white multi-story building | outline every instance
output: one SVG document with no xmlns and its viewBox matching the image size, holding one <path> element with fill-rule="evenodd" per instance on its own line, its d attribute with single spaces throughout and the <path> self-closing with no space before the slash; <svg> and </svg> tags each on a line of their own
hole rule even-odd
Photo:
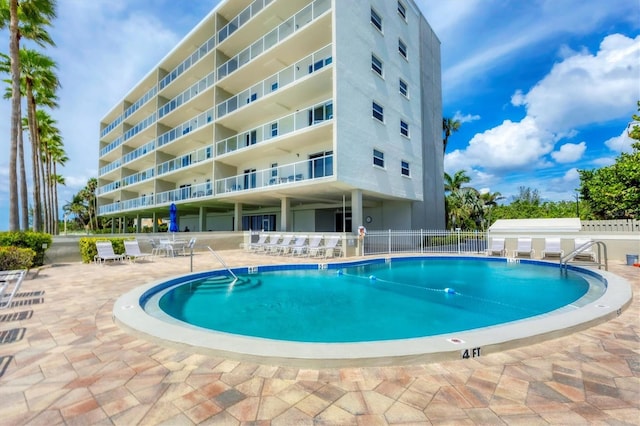
<svg viewBox="0 0 640 426">
<path fill-rule="evenodd" d="M 350 231 L 362 223 L 370 229 L 431 229 L 444 227 L 444 212 L 440 42 L 412 0 L 227 0 L 220 3 L 102 119 L 100 124 L 98 198 L 99 216 L 126 218 L 153 219 L 154 227 L 160 219 L 168 218 L 170 204 L 176 203 L 180 229 L 187 227 L 192 231 L 227 230 Z"/>
</svg>

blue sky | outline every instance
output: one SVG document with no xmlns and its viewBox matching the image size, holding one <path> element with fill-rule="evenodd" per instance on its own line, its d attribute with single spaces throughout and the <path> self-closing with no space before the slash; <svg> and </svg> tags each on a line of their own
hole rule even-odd
<svg viewBox="0 0 640 426">
<path fill-rule="evenodd" d="M 522 185 L 538 190 L 544 200 L 572 200 L 579 183 L 576 169 L 593 169 L 611 164 L 621 152 L 630 150 L 631 142 L 626 136 L 625 129 L 640 97 L 640 0 L 585 1 L 581 0 L 415 0 L 441 40 L 443 95 L 443 114 L 463 122 L 460 131 L 451 137 L 445 158 L 445 170 L 449 173 L 464 169 L 472 179 L 471 185 L 482 190 L 501 193 L 509 199 Z M 61 82 L 60 108 L 52 113 L 62 132 L 69 161 L 61 171 L 68 185 L 61 188 L 60 203 L 65 204 L 92 177 L 97 177 L 98 152 L 97 143 L 100 119 L 218 3 L 214 0 L 58 0 L 58 18 L 51 33 L 58 46 L 48 52 L 58 63 Z M 0 173 L 0 231 L 8 228 L 8 201 L 9 101 L 0 101 Z M 0 32 L 0 40 L 9 40 L 5 32 Z M 7 43 L 0 51 L 8 52 Z"/>
</svg>

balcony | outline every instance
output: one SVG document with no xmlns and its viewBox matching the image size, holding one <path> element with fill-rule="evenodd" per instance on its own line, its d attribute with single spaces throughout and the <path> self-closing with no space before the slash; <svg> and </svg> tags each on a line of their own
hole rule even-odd
<svg viewBox="0 0 640 426">
<path fill-rule="evenodd" d="M 100 157 L 102 157 L 106 155 L 111 152 L 118 147 L 123 143 L 123 139 L 122 137 L 118 137 L 118 138 L 104 147 L 100 150 Z"/>
<path fill-rule="evenodd" d="M 157 175 L 159 176 L 185 168 L 202 162 L 212 158 L 212 146 L 207 146 L 207 147 L 185 154 L 178 158 L 162 163 L 157 166 Z"/>
<path fill-rule="evenodd" d="M 212 108 L 200 114 L 197 117 L 187 121 L 177 126 L 171 130 L 161 135 L 157 138 L 157 147 L 159 148 L 164 146 L 202 127 L 212 123 L 213 119 L 214 109 Z"/>
<path fill-rule="evenodd" d="M 176 79 L 193 65 L 214 49 L 216 45 L 215 34 L 192 53 L 192 54 L 160 80 L 159 85 L 159 90 L 163 89 Z"/>
<path fill-rule="evenodd" d="M 168 204 L 174 202 L 185 201 L 212 196 L 213 194 L 211 181 L 196 185 L 187 185 L 177 189 L 159 193 L 155 195 L 155 202 L 157 205 L 164 204 Z"/>
<path fill-rule="evenodd" d="M 149 169 L 127 176 L 122 179 L 122 187 L 124 187 L 145 181 L 153 178 L 155 170 L 154 168 L 149 168 Z"/>
<path fill-rule="evenodd" d="M 217 180 L 215 182 L 216 195 L 221 195 L 226 193 L 252 190 L 270 188 L 315 180 L 333 176 L 333 155 L 331 154 L 307 160 L 280 166 L 255 171 Z"/>
<path fill-rule="evenodd" d="M 220 80 L 233 73 L 260 55 L 265 51 L 276 45 L 294 33 L 299 31 L 319 17 L 331 7 L 331 0 L 317 0 L 301 10 L 260 39 L 221 65 L 217 69 L 217 80 Z"/>
<path fill-rule="evenodd" d="M 237 95 L 220 103 L 216 106 L 217 116 L 218 119 L 261 98 L 289 85 L 323 68 L 332 64 L 332 46 L 328 45 L 290 66 Z"/>
<path fill-rule="evenodd" d="M 283 137 L 294 132 L 313 127 L 325 123 L 333 118 L 333 100 L 328 100 L 284 117 L 274 122 L 267 123 L 216 143 L 216 156 L 220 156 L 248 148 L 250 148 L 257 144 Z"/>
<path fill-rule="evenodd" d="M 227 23 L 222 29 L 218 31 L 218 43 L 221 43 L 225 40 L 257 14 L 270 4 L 274 0 L 256 0 Z"/>
</svg>

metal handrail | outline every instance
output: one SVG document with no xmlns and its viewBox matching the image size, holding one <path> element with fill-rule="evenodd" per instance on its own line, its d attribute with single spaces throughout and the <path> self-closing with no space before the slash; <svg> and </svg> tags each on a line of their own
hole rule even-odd
<svg viewBox="0 0 640 426">
<path fill-rule="evenodd" d="M 560 262 L 561 268 L 566 268 L 568 262 L 588 249 L 595 245 L 597 246 L 597 256 L 596 261 L 599 270 L 603 265 L 602 259 L 604 259 L 604 263 L 605 271 L 608 271 L 608 260 L 606 244 L 601 241 L 589 241 L 584 244 L 578 247 L 574 250 L 568 254 L 560 258 Z M 604 257 L 602 255 L 604 252 Z"/>
<path fill-rule="evenodd" d="M 208 249 L 217 259 L 232 276 L 233 276 L 234 280 L 232 284 L 236 282 L 239 279 L 234 273 L 227 265 L 221 257 L 209 246 L 207 246 Z"/>
</svg>

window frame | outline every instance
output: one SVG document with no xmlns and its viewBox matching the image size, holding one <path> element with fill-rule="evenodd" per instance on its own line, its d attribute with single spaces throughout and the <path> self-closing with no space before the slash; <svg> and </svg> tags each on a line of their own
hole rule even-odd
<svg viewBox="0 0 640 426">
<path fill-rule="evenodd" d="M 384 123 L 384 106 L 381 105 L 375 101 L 372 101 L 372 118 L 373 118 L 382 123 Z M 380 117 L 376 116 L 379 115 Z M 378 107 L 379 111 L 377 109 Z"/>
<path fill-rule="evenodd" d="M 410 137 L 409 123 L 406 121 L 402 119 L 400 119 L 400 134 L 405 137 L 407 138 L 411 138 Z"/>
<path fill-rule="evenodd" d="M 383 19 L 377 11 L 372 7 L 371 8 L 370 18 L 370 22 L 379 32 L 383 33 Z"/>
<path fill-rule="evenodd" d="M 400 55 L 401 56 L 405 59 L 408 60 L 408 47 L 406 43 L 400 38 L 398 40 L 398 51 Z"/>
<path fill-rule="evenodd" d="M 372 163 L 374 167 L 379 167 L 385 169 L 384 152 L 378 149 L 374 148 L 373 148 L 373 159 L 372 157 L 373 162 Z"/>
<path fill-rule="evenodd" d="M 407 21 L 406 10 L 406 6 L 399 0 L 397 2 L 397 12 L 400 17 L 406 22 Z"/>
<path fill-rule="evenodd" d="M 410 163 L 409 162 L 405 160 L 401 160 L 401 176 L 406 177 L 411 177 Z"/>
<path fill-rule="evenodd" d="M 407 82 L 401 78 L 399 78 L 399 93 L 403 96 L 408 99 L 409 97 L 409 86 Z M 404 93 L 403 90 L 403 84 L 404 86 Z"/>
<path fill-rule="evenodd" d="M 384 77 L 384 64 L 382 60 L 374 54 L 372 52 L 371 59 L 371 68 L 378 76 L 383 77 Z"/>
</svg>

